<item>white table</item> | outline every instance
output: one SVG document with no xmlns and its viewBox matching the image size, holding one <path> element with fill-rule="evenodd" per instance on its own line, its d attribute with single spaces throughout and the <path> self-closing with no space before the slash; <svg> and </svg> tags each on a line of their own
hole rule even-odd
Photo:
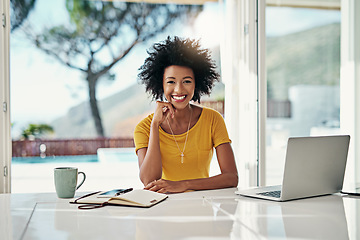
<svg viewBox="0 0 360 240">
<path fill-rule="evenodd" d="M 67 199 L 58 199 L 55 193 L 0 194 L 0 239 L 47 239 L 164 239 L 168 240 L 177 239 L 360 239 L 360 198 L 337 195 L 332 195 L 280 203 L 241 197 L 234 194 L 235 188 L 221 190 L 199 191 L 177 194 L 171 194 L 168 199 L 159 204 L 147 209 L 130 207 L 108 206 L 103 208 L 88 210 L 77 210 L 77 205 L 69 204 Z"/>
</svg>

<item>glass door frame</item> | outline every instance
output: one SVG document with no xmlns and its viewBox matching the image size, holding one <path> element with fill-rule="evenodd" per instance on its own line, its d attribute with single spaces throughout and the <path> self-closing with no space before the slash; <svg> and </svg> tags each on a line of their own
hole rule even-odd
<svg viewBox="0 0 360 240">
<path fill-rule="evenodd" d="M 358 43 L 360 40 L 360 16 L 356 13 L 360 12 L 360 2 L 356 0 L 341 0 L 341 57 L 340 80 L 340 126 L 343 133 L 350 134 L 351 138 L 349 151 L 348 155 L 347 170 L 345 177 L 344 188 L 349 188 L 349 191 L 352 191 L 360 181 L 359 172 L 360 174 L 360 47 Z"/>
<path fill-rule="evenodd" d="M 264 133 L 266 110 L 266 101 L 260 99 L 266 96 L 265 73 L 265 41 L 260 41 L 265 35 L 265 1 L 241 0 L 224 0 L 225 8 L 223 38 L 221 46 L 222 79 L 225 84 L 225 119 L 235 155 L 239 176 L 239 188 L 245 188 L 251 186 L 261 185 L 264 183 L 263 174 L 265 167 L 265 150 Z"/>
<path fill-rule="evenodd" d="M 358 177 L 360 170 L 360 66 L 360 47 L 354 43 L 360 42 L 360 17 L 355 13 L 360 11 L 360 2 L 356 0 L 339 0 L 339 3 L 329 2 L 328 6 L 325 0 L 319 2 L 319 8 L 327 8 L 331 9 L 339 7 L 340 3 L 341 15 L 341 55 L 340 78 L 340 129 L 341 133 L 350 135 L 351 137 L 346 174 L 345 178 L 344 187 L 348 187 L 353 188 L 355 183 L 360 182 L 360 177 Z M 266 173 L 265 169 L 266 159 L 264 145 L 260 144 L 265 142 L 266 134 L 266 108 L 263 108 L 263 112 L 259 107 L 259 139 L 258 152 L 259 160 L 258 173 L 259 185 L 266 185 Z M 260 67 L 258 72 L 259 88 L 259 106 L 266 106 L 266 91 L 261 91 L 261 87 L 266 87 L 266 81 L 265 74 Z M 265 45 L 266 38 L 264 32 L 259 31 L 258 45 L 260 49 Z M 259 51 L 258 58 L 259 65 L 266 63 L 264 52 Z M 259 8 L 264 7 L 266 0 L 258 0 L 258 4 Z M 261 8 L 258 12 L 264 11 Z M 266 24 L 259 21 L 259 24 Z M 317 6 L 308 6 L 312 8 Z M 263 30 L 260 26 L 259 30 Z M 292 1 L 286 1 L 289 3 Z"/>
<path fill-rule="evenodd" d="M 224 0 L 226 14 L 225 23 L 225 30 L 222 51 L 222 59 L 227 61 L 222 68 L 222 72 L 225 84 L 225 118 L 232 141 L 239 173 L 239 187 L 266 186 L 266 103 L 267 99 L 266 92 L 266 72 L 265 68 L 266 58 L 265 14 L 266 0 L 253 1 L 249 0 Z M 345 184 L 350 185 L 360 180 L 355 173 L 360 171 L 360 64 L 360 47 L 354 43 L 360 41 L 360 17 L 355 14 L 360 11 L 360 3 L 355 0 L 341 0 L 341 40 L 340 109 L 341 133 L 352 135 L 351 139 Z M 330 2 L 330 9 L 338 6 L 340 2 L 335 4 Z M 326 0 L 321 2 L 321 7 L 326 7 Z"/>
<path fill-rule="evenodd" d="M 9 75 L 10 69 L 9 65 L 10 33 L 10 17 L 9 10 L 10 0 L 4 0 L 0 5 L 1 28 L 0 33 L 0 102 L 1 106 L 0 107 L 0 193 L 7 193 L 11 192 L 11 183 L 10 185 L 11 175 L 11 140 L 10 131 L 11 127 L 10 118 L 10 98 Z"/>
</svg>

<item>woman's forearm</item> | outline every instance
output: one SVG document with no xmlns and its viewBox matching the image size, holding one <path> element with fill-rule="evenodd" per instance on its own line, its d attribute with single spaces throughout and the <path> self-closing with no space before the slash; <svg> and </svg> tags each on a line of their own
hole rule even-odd
<svg viewBox="0 0 360 240">
<path fill-rule="evenodd" d="M 162 166 L 160 149 L 159 138 L 159 126 L 155 125 L 152 124 L 150 130 L 150 134 L 148 147 L 146 151 L 145 156 L 143 160 L 140 164 L 140 178 L 144 185 L 146 185 L 150 182 L 157 179 L 160 179 L 162 175 Z"/>
<path fill-rule="evenodd" d="M 236 187 L 238 183 L 238 178 L 237 173 L 231 172 L 226 172 L 228 173 L 223 173 L 212 177 L 199 179 L 195 179 L 178 181 L 173 181 L 161 179 L 150 182 L 149 184 L 145 186 L 145 189 L 162 193 L 177 193 L 184 192 L 188 190 L 205 190 L 218 189 L 232 187 Z"/>
<path fill-rule="evenodd" d="M 236 187 L 238 184 L 238 177 L 237 173 L 229 172 L 228 173 L 224 173 L 211 177 L 207 178 L 197 179 L 185 180 L 181 181 L 185 186 L 186 190 L 203 190 L 218 189 L 230 187 Z"/>
</svg>

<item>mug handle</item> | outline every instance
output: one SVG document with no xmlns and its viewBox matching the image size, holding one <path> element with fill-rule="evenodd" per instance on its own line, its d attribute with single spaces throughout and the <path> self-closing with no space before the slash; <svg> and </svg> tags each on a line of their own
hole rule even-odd
<svg viewBox="0 0 360 240">
<path fill-rule="evenodd" d="M 83 175 L 83 179 L 81 183 L 76 187 L 76 191 L 79 187 L 80 189 L 80 187 L 84 182 L 86 178 L 86 176 L 84 172 L 78 172 L 78 175 L 81 174 Z"/>
</svg>

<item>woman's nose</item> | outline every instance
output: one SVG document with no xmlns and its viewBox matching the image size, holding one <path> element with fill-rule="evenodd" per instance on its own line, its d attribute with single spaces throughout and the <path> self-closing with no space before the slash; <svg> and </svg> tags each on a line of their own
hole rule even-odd
<svg viewBox="0 0 360 240">
<path fill-rule="evenodd" d="M 177 93 L 181 93 L 182 88 L 182 84 L 181 83 L 177 83 L 175 86 L 174 92 L 175 91 Z"/>
</svg>

